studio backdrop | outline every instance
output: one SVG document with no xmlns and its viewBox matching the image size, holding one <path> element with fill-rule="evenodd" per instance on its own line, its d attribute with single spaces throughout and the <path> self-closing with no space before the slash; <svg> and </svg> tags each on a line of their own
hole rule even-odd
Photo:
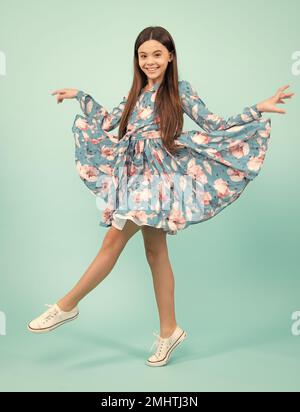
<svg viewBox="0 0 300 412">
<path fill-rule="evenodd" d="M 0 352 L 0 391 L 298 391 L 300 387 L 300 308 L 299 247 L 300 234 L 299 150 L 300 28 L 299 24 L 300 4 L 297 0 L 265 0 L 192 1 L 178 2 L 153 0 L 149 3 L 137 1 L 65 1 L 11 0 L 0 4 L 1 197 Z M 272 121 L 268 151 L 260 174 L 245 190 L 242 196 L 214 218 L 190 227 L 167 239 L 175 280 L 176 316 L 189 335 L 168 366 L 154 371 L 143 363 L 153 338 L 152 331 L 158 330 L 159 322 L 151 273 L 146 258 L 141 231 L 128 243 L 110 274 L 80 304 L 81 315 L 76 321 L 48 334 L 31 334 L 26 327 L 29 321 L 69 290 L 82 275 L 98 251 L 108 228 L 99 225 L 100 211 L 95 198 L 82 183 L 75 166 L 75 144 L 72 129 L 74 117 L 82 111 L 77 100 L 69 99 L 58 105 L 51 91 L 62 88 L 76 88 L 90 94 L 109 111 L 116 106 L 128 91 L 132 83 L 134 41 L 141 30 L 149 25 L 165 27 L 172 35 L 177 47 L 179 78 L 189 80 L 212 112 L 227 118 L 271 96 L 280 86 L 287 85 L 296 95 L 283 106 L 287 114 L 262 113 Z M 184 130 L 201 130 L 188 116 L 184 117 Z"/>
</svg>

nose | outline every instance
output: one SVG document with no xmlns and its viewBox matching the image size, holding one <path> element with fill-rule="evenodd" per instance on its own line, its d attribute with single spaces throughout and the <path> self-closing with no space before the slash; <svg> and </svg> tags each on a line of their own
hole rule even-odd
<svg viewBox="0 0 300 412">
<path fill-rule="evenodd" d="M 146 66 L 149 67 L 154 67 L 155 65 L 154 61 L 153 63 L 152 60 L 148 61 L 146 61 Z"/>
</svg>

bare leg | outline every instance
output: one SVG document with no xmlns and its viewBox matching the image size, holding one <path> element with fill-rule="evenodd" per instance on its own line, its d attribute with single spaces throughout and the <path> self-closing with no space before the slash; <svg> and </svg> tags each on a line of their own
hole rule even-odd
<svg viewBox="0 0 300 412">
<path fill-rule="evenodd" d="M 61 299 L 57 303 L 60 308 L 65 311 L 69 311 L 77 305 L 79 301 L 101 282 L 111 271 L 127 242 L 141 227 L 129 220 L 127 220 L 122 231 L 112 226 L 108 229 L 106 234 L 103 240 L 101 248 L 92 262 L 75 286 Z"/>
<path fill-rule="evenodd" d="M 166 232 L 161 229 L 154 228 L 150 226 L 142 226 L 142 231 L 146 255 L 152 274 L 156 300 L 158 307 L 160 322 L 160 337 L 165 338 L 171 336 L 177 325 L 175 317 L 174 292 L 175 286 L 174 277 L 168 255 L 166 236 Z"/>
</svg>

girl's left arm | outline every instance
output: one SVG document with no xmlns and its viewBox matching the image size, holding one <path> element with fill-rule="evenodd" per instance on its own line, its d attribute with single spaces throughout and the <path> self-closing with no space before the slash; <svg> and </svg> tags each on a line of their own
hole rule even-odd
<svg viewBox="0 0 300 412">
<path fill-rule="evenodd" d="M 219 130 L 225 130 L 237 125 L 242 125 L 261 118 L 262 114 L 258 109 L 257 104 L 251 106 L 245 107 L 242 113 L 225 119 L 211 112 L 207 107 L 196 91 L 188 81 L 181 80 L 179 90 L 184 112 L 201 127 L 208 132 Z"/>
<path fill-rule="evenodd" d="M 123 97 L 120 103 L 109 112 L 106 108 L 94 100 L 94 98 L 90 95 L 81 90 L 79 90 L 76 97 L 84 114 L 89 118 L 94 118 L 98 120 L 106 131 L 110 131 L 117 127 L 120 121 L 127 99 L 128 95 L 124 96 Z"/>
</svg>

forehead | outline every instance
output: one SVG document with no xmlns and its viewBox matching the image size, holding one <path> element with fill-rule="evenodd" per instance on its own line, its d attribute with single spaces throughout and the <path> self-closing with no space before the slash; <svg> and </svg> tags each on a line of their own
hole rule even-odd
<svg viewBox="0 0 300 412">
<path fill-rule="evenodd" d="M 155 40 L 148 40 L 150 41 L 146 41 L 142 44 L 140 46 L 138 49 L 138 53 L 152 53 L 158 51 L 159 51 L 163 52 L 165 48 L 161 43 Z"/>
</svg>

